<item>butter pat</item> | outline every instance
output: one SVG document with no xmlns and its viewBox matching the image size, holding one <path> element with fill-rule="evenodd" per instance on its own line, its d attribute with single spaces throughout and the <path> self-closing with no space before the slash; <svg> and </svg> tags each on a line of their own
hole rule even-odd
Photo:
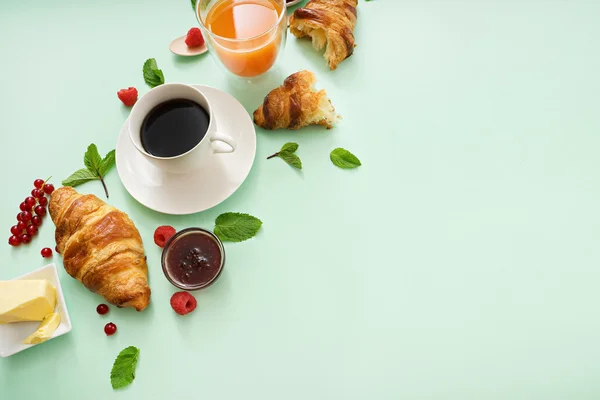
<svg viewBox="0 0 600 400">
<path fill-rule="evenodd" d="M 41 321 L 48 315 L 54 312 L 56 301 L 56 289 L 46 280 L 13 280 L 9 281 L 0 281 L 0 324 L 28 321 Z"/>
<path fill-rule="evenodd" d="M 38 344 L 43 342 L 51 338 L 58 327 L 60 323 L 60 315 L 57 313 L 52 313 L 46 316 L 36 331 L 24 340 L 22 344 Z"/>
</svg>

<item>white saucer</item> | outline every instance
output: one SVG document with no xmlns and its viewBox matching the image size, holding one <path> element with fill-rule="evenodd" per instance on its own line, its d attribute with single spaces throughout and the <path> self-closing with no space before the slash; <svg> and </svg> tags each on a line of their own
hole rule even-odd
<svg viewBox="0 0 600 400">
<path fill-rule="evenodd" d="M 253 122 L 244 107 L 231 95 L 211 87 L 200 85 L 192 85 L 204 93 L 214 107 L 217 131 L 230 135 L 236 141 L 236 150 L 232 153 L 212 154 L 203 168 L 187 174 L 175 174 L 162 171 L 149 162 L 135 147 L 129 138 L 126 121 L 120 132 L 116 148 L 116 164 L 119 176 L 127 191 L 144 206 L 161 213 L 179 215 L 197 213 L 213 207 L 224 201 L 240 187 L 250 172 L 256 154 L 256 135 Z"/>
</svg>

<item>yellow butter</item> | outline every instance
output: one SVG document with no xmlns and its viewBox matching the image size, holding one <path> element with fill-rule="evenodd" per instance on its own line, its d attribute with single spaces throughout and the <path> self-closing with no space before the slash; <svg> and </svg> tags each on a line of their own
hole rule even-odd
<svg viewBox="0 0 600 400">
<path fill-rule="evenodd" d="M 57 313 L 52 313 L 46 316 L 36 331 L 24 340 L 22 344 L 38 344 L 43 342 L 51 338 L 58 327 L 60 323 L 60 315 Z"/>
<path fill-rule="evenodd" d="M 53 313 L 56 303 L 56 289 L 46 280 L 13 280 L 9 281 L 0 281 L 0 324 L 28 321 L 42 321 L 49 314 Z"/>
</svg>

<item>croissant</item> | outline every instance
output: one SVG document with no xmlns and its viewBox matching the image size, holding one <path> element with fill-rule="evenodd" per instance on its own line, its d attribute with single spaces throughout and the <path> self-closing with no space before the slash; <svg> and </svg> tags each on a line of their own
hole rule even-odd
<svg viewBox="0 0 600 400">
<path fill-rule="evenodd" d="M 151 291 L 148 284 L 146 259 L 142 242 L 139 232 L 126 214 L 107 204 L 93 195 L 82 195 L 70 187 L 63 187 L 53 192 L 49 203 L 49 213 L 56 227 L 55 237 L 58 251 L 63 257 L 64 266 L 68 274 L 81 282 L 91 291 L 104 297 L 106 301 L 119 307 L 131 307 L 141 312 L 149 305 Z"/>
<path fill-rule="evenodd" d="M 319 51 L 327 44 L 324 56 L 331 70 L 335 70 L 339 64 L 353 53 L 355 45 L 353 31 L 357 21 L 357 15 L 356 8 L 359 0 L 311 0 L 304 8 L 300 8 L 295 11 L 290 19 L 290 32 L 299 38 L 311 36 L 313 47 Z"/>
<path fill-rule="evenodd" d="M 316 80 L 314 73 L 304 70 L 293 74 L 286 78 L 283 85 L 271 91 L 265 98 L 262 105 L 254 112 L 254 122 L 262 128 L 271 130 L 283 128 L 293 129 L 295 130 L 308 125 L 322 125 L 330 129 L 339 116 L 335 113 L 335 109 L 328 97 L 325 90 L 316 91 L 314 87 Z"/>
</svg>

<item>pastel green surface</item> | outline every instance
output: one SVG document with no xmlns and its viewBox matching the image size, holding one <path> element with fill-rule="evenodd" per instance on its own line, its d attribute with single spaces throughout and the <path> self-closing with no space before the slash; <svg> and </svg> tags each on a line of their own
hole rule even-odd
<svg viewBox="0 0 600 400">
<path fill-rule="evenodd" d="M 600 1 L 374 0 L 360 3 L 356 53 L 331 73 L 308 43 L 289 37 L 282 68 L 286 74 L 305 68 L 314 71 L 344 119 L 336 129 L 308 128 L 298 132 L 259 132 L 256 164 L 241 189 L 218 207 L 192 216 L 170 217 L 146 210 L 127 194 L 114 169 L 107 178 L 111 203 L 128 213 L 141 231 L 149 261 L 153 303 L 144 313 L 113 308 L 104 318 L 94 312 L 101 299 L 64 273 L 60 257 L 55 256 L 73 324 L 72 333 L 0 361 L 0 399 L 277 399 L 381 399 L 588 400 L 600 398 L 600 321 L 597 317 L 600 274 L 600 78 L 600 54 L 598 50 Z M 3 173 L 0 221 L 6 235 L 35 178 L 53 175 L 56 183 L 81 166 L 84 149 L 93 141 L 103 154 L 114 147 L 118 133 L 129 112 L 116 98 L 116 90 L 133 85 L 146 92 L 141 71 L 144 60 L 154 56 L 168 81 L 205 84 L 230 91 L 224 78 L 209 56 L 182 60 L 169 53 L 168 43 L 197 23 L 188 1 L 126 1 L 24 0 L 0 2 L 0 71 L 4 82 L 0 94 L 1 169 Z M 213 227 L 215 216 L 228 211 L 249 212 L 265 222 L 258 236 L 247 242 L 226 245 L 227 267 L 216 285 L 197 293 L 198 309 L 187 317 L 177 317 L 168 304 L 174 289 L 163 277 L 152 235 L 158 225 Z M 38 251 L 53 244 L 53 227 L 48 217 L 31 245 L 15 249 L 0 244 L 0 279 L 9 279 L 46 264 Z M 115 394 L 108 378 L 114 357 L 129 344 L 141 348 L 135 383 Z M 265 160 L 287 141 L 300 143 L 301 173 L 278 159 Z M 352 171 L 333 167 L 328 153 L 338 146 L 356 153 L 363 165 Z M 101 185 L 95 181 L 78 189 L 103 197 Z M 118 325 L 117 335 L 106 338 L 102 328 L 110 320 Z M 237 94 L 251 111 L 262 100 Z"/>
</svg>

